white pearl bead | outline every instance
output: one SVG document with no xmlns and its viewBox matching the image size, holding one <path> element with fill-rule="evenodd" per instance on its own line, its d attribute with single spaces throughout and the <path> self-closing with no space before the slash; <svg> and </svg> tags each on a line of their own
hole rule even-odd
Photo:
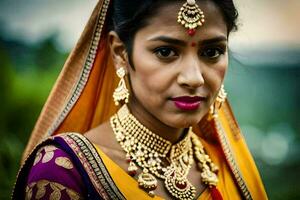
<svg viewBox="0 0 300 200">
<path fill-rule="evenodd" d="M 187 3 L 190 5 L 194 5 L 196 3 L 195 0 L 187 0 Z"/>
</svg>

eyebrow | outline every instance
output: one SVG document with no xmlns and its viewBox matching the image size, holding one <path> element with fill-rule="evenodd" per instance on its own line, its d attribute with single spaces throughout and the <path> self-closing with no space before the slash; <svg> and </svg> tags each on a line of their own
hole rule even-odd
<svg viewBox="0 0 300 200">
<path fill-rule="evenodd" d="M 157 36 L 159 37 L 155 37 L 148 40 L 151 41 L 160 41 L 176 45 L 181 46 L 185 46 L 186 44 L 186 42 L 181 40 L 165 36 Z"/>
<path fill-rule="evenodd" d="M 227 42 L 227 37 L 223 36 L 219 36 L 214 38 L 204 40 L 200 42 L 198 42 L 202 45 L 207 45 L 223 42 Z"/>
<path fill-rule="evenodd" d="M 151 41 L 160 41 L 168 43 L 175 45 L 182 46 L 186 46 L 186 42 L 182 40 L 176 39 L 171 37 L 163 36 L 157 36 L 159 37 L 155 37 L 148 40 Z M 204 40 L 199 42 L 199 44 L 203 45 L 207 45 L 221 42 L 226 41 L 227 41 L 227 37 L 223 36 L 218 36 L 216 37 Z"/>
</svg>

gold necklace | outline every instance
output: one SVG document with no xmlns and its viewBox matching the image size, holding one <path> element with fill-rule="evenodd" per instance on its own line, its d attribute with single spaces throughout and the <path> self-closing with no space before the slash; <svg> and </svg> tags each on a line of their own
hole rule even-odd
<svg viewBox="0 0 300 200">
<path fill-rule="evenodd" d="M 214 186 L 217 184 L 218 180 L 216 173 L 218 169 L 212 162 L 208 155 L 205 154 L 204 148 L 197 136 L 190 130 L 183 140 L 174 145 L 151 131 L 141 124 L 130 112 L 127 105 L 123 105 L 117 113 L 110 119 L 112 128 L 118 142 L 126 153 L 126 159 L 129 163 L 128 172 L 131 176 L 135 176 L 139 166 L 142 170 L 138 177 L 138 181 L 140 188 L 144 189 L 150 196 L 154 196 L 154 191 L 157 187 L 157 181 L 156 177 L 164 180 L 165 187 L 171 195 L 177 199 L 191 200 L 194 199 L 196 193 L 196 189 L 189 181 L 187 177 L 195 158 L 200 169 L 202 181 L 209 186 Z"/>
</svg>

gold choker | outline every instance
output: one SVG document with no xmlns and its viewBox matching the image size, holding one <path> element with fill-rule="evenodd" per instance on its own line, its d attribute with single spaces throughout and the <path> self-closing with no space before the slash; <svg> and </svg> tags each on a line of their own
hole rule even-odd
<svg viewBox="0 0 300 200">
<path fill-rule="evenodd" d="M 218 179 L 216 173 L 218 169 L 212 162 L 208 155 L 205 153 L 204 148 L 196 135 L 190 129 L 184 139 L 174 145 L 151 131 L 139 122 L 130 112 L 127 105 L 123 105 L 117 113 L 110 119 L 112 128 L 118 142 L 126 153 L 126 159 L 129 163 L 128 172 L 131 176 L 135 176 L 139 166 L 143 171 L 138 176 L 138 182 L 140 187 L 147 192 L 150 196 L 154 196 L 154 191 L 157 187 L 157 181 L 156 177 L 164 180 L 165 187 L 172 196 L 177 199 L 191 200 L 195 198 L 196 193 L 196 189 L 189 181 L 187 177 L 195 158 L 201 171 L 202 182 L 209 186 L 216 186 Z"/>
</svg>

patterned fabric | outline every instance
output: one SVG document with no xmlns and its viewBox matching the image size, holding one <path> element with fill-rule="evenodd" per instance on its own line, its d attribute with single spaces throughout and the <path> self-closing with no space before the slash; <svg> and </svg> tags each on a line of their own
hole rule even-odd
<svg viewBox="0 0 300 200">
<path fill-rule="evenodd" d="M 77 159 L 88 177 L 90 182 L 93 186 L 96 192 L 102 199 L 125 200 L 125 198 L 116 185 L 111 175 L 108 171 L 106 164 L 103 162 L 102 157 L 98 154 L 97 150 L 93 144 L 85 137 L 81 134 L 77 133 L 68 133 L 60 137 L 65 143 L 67 145 L 71 148 L 72 154 Z"/>
<path fill-rule="evenodd" d="M 109 200 L 124 200 L 125 198 L 116 185 L 96 149 L 93 144 L 89 142 L 87 138 L 77 133 L 67 133 L 65 134 L 48 138 L 39 144 L 26 159 L 19 172 L 17 178 L 12 195 L 12 200 L 27 199 L 87 199 L 96 200 L 100 199 Z"/>
<path fill-rule="evenodd" d="M 62 150 L 52 145 L 49 145 L 42 148 L 37 152 L 31 169 L 28 176 L 27 185 L 25 190 L 25 194 L 27 200 L 36 199 L 40 199 L 44 200 L 48 199 L 55 200 L 59 199 L 66 200 L 77 200 L 82 199 L 85 195 L 84 185 L 81 176 L 78 171 L 74 166 L 68 154 Z"/>
<path fill-rule="evenodd" d="M 34 182 L 26 186 L 25 194 L 26 194 L 25 198 L 26 200 L 37 199 L 48 199 L 53 200 L 64 199 L 77 200 L 84 199 L 78 193 L 68 188 L 67 188 L 63 185 L 56 182 L 51 182 L 47 180 L 41 180 L 37 182 Z"/>
<path fill-rule="evenodd" d="M 144 191 L 140 189 L 136 180 L 131 177 L 107 156 L 101 150 L 97 145 L 91 143 L 87 138 L 80 134 L 76 133 L 69 133 L 58 136 L 48 139 L 37 146 L 30 156 L 26 160 L 19 173 L 12 198 L 13 200 L 26 199 L 83 199 L 102 199 L 106 200 L 139 199 L 159 200 L 163 198 L 156 196 L 153 198 L 148 196 Z M 244 199 L 236 186 L 230 167 L 226 162 L 219 145 L 216 143 L 208 143 L 202 138 L 200 138 L 207 152 L 211 158 L 220 168 L 218 176 L 220 181 L 217 186 L 222 195 L 224 200 L 235 199 Z M 211 194 L 207 188 L 200 196 L 197 200 L 211 200 Z M 267 199 L 263 195 L 259 195 L 257 199 Z M 251 170 L 250 164 L 247 169 Z"/>
</svg>

